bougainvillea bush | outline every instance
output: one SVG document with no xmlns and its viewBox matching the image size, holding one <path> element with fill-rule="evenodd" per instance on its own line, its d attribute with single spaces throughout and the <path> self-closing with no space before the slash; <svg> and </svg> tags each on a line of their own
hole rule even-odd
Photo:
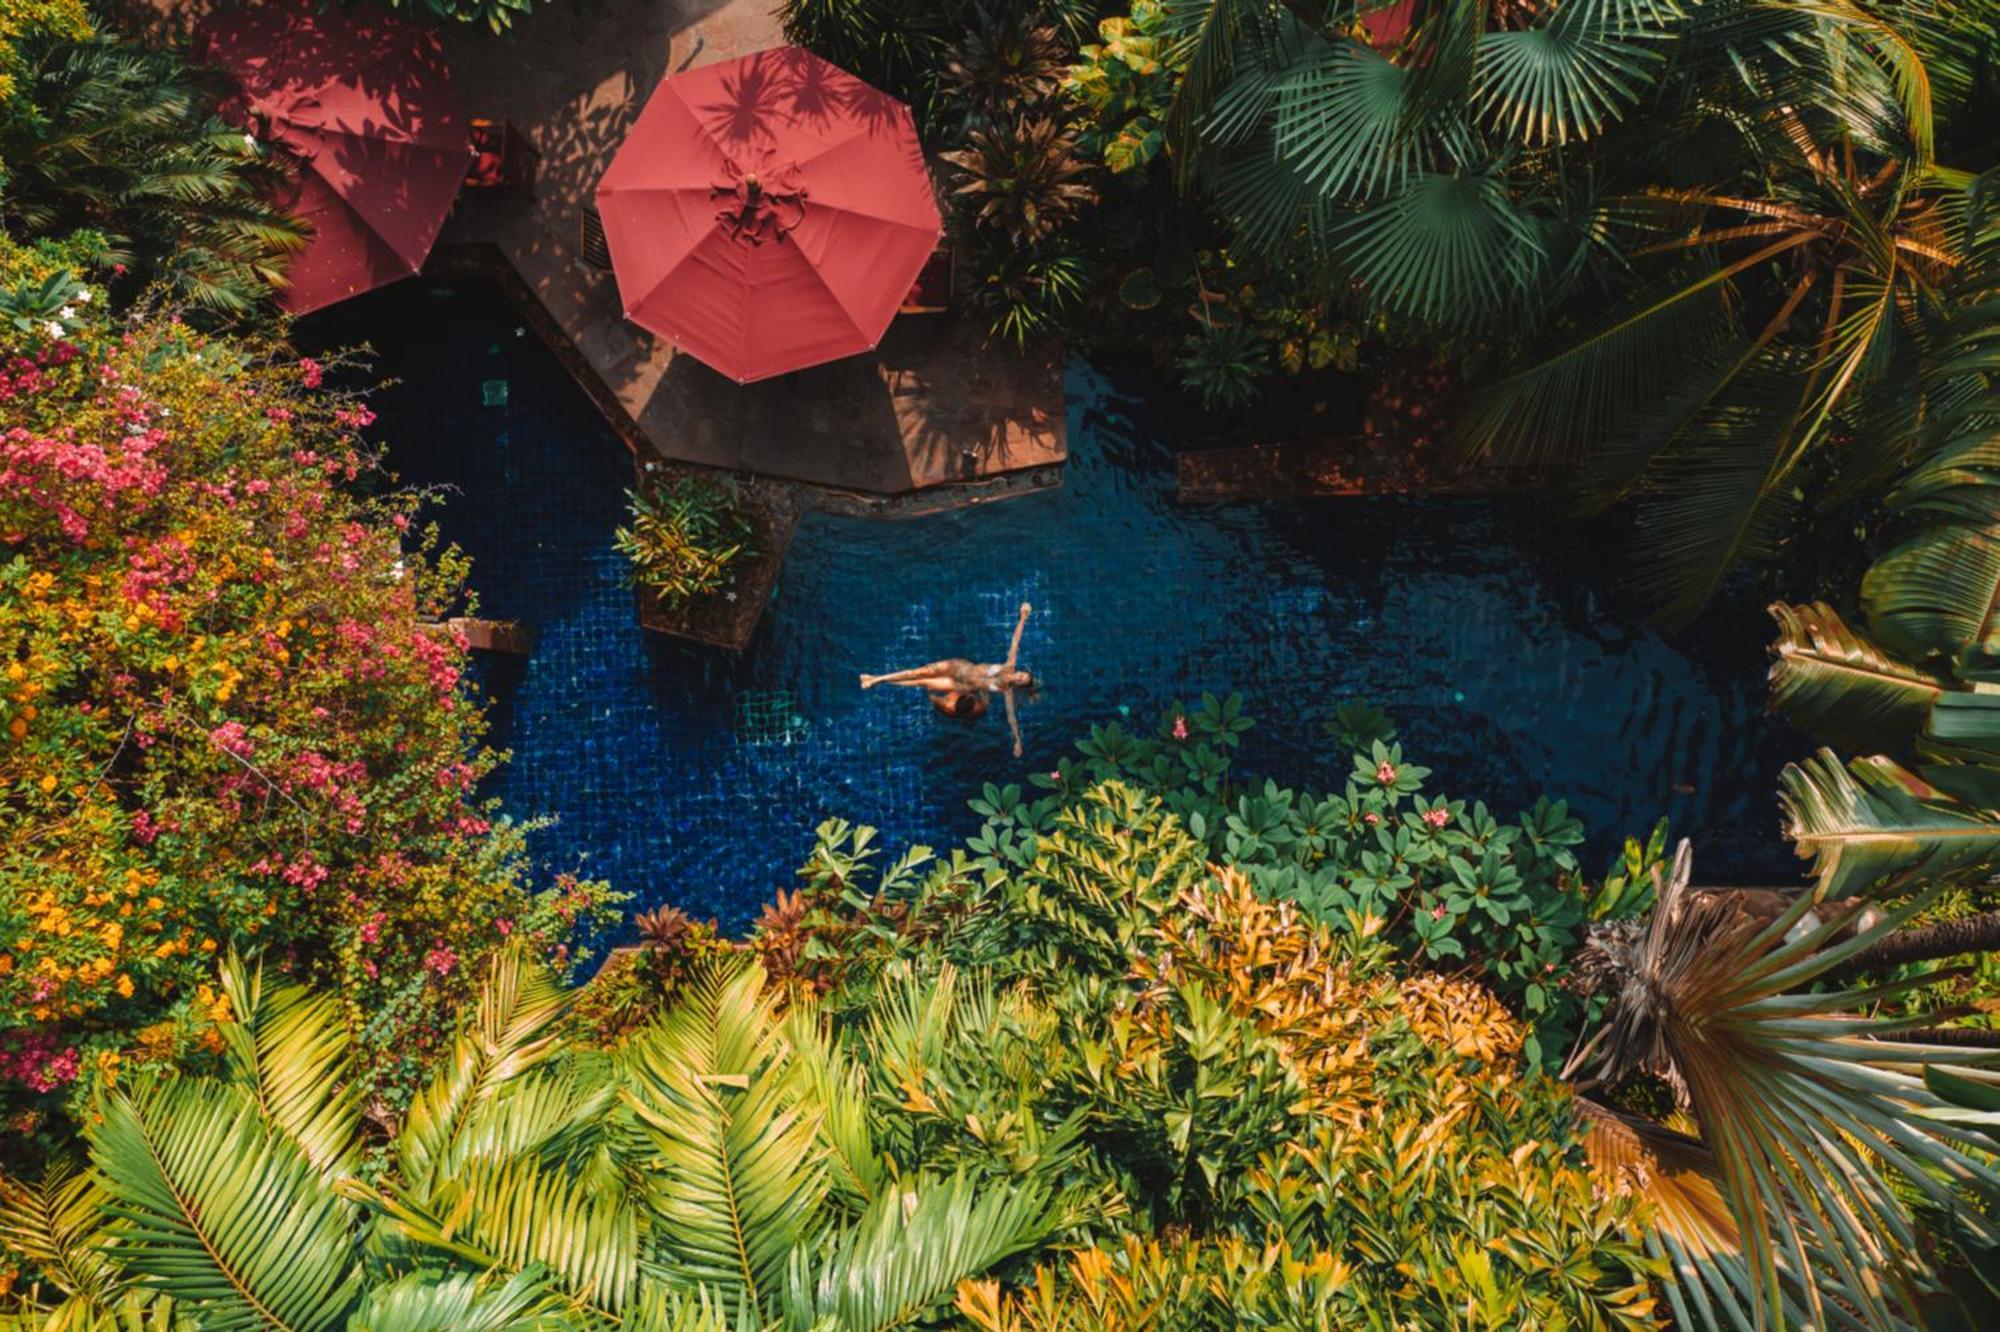
<svg viewBox="0 0 2000 1332">
<path fill-rule="evenodd" d="M 269 346 L 201 335 L 167 314 L 118 322 L 103 311 L 103 295 L 29 251 L 0 250 L 0 287 L 57 306 L 0 328 L 0 861 L 0 1090 L 18 1127 L 131 1059 L 166 1057 L 207 1039 L 222 1002 L 203 986 L 232 944 L 334 983 L 383 1091 L 437 1039 L 429 1016 L 462 996 L 466 967 L 512 935 L 536 938 L 562 963 L 572 922 L 593 920 L 607 905 L 602 888 L 564 880 L 537 897 L 524 889 L 521 832 L 478 802 L 474 789 L 497 758 L 481 747 L 482 716 L 461 684 L 466 645 L 433 623 L 460 596 L 464 562 L 412 529 L 418 499 L 385 486 L 358 432 L 373 419 L 361 401 L 323 387 L 324 368 Z"/>
</svg>

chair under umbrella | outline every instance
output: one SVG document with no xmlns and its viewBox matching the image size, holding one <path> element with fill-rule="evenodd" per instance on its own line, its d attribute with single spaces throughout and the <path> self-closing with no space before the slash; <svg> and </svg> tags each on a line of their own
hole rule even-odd
<svg viewBox="0 0 2000 1332">
<path fill-rule="evenodd" d="M 668 77 L 656 89 L 597 187 L 597 204 L 626 316 L 739 383 L 753 381 L 869 350 L 877 344 L 940 238 L 941 219 L 910 111 L 900 102 L 803 49 L 780 47 Z"/>
<path fill-rule="evenodd" d="M 454 94 L 436 36 L 381 10 L 324 8 L 300 0 L 222 11 L 203 23 L 196 50 L 234 79 L 241 95 L 228 108 L 250 133 L 292 155 L 299 163 L 297 195 L 284 203 L 313 227 L 312 237 L 290 263 L 280 303 L 295 314 L 311 311 L 419 271 L 464 181 L 470 150 L 468 125 Z"/>
</svg>

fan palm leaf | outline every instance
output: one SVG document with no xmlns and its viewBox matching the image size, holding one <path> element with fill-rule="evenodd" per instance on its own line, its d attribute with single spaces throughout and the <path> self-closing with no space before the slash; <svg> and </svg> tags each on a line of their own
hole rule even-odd
<svg viewBox="0 0 2000 1332">
<path fill-rule="evenodd" d="M 1895 930 L 1935 897 L 1935 888 L 1886 912 L 1878 923 L 1840 938 L 1851 922 L 1841 913 L 1814 927 L 1804 916 L 1816 898 L 1805 894 L 1774 921 L 1755 918 L 1734 894 L 1694 891 L 1685 843 L 1650 920 L 1611 970 L 1617 978 L 1602 1029 L 1571 1059 L 1569 1070 L 1611 1083 L 1636 1070 L 1666 1078 L 1691 1111 L 1714 1161 L 1754 1291 L 1757 1327 L 1787 1326 L 1787 1292 L 1794 1292 L 1816 1327 L 1850 1316 L 1869 1328 L 1888 1329 L 1914 1319 L 1925 1275 L 1913 1222 L 1875 1163 L 1897 1172 L 1908 1186 L 1943 1207 L 1952 1205 L 1954 1186 L 1994 1187 L 2000 1178 L 1966 1148 L 1979 1146 L 1976 1135 L 1929 1117 L 1942 1103 L 1921 1080 L 1922 1065 L 1967 1066 L 1985 1054 L 1907 1043 L 1900 1036 L 1930 1019 L 1877 1020 L 1855 1016 L 1906 986 L 1812 994 L 1803 988 Z M 1814 1277 L 1786 1283 L 1785 1273 Z"/>
<path fill-rule="evenodd" d="M 362 1277 L 356 1260 L 357 1208 L 328 1189 L 320 1171 L 293 1141 L 266 1128 L 254 1102 L 235 1088 L 198 1080 L 169 1084 L 139 1099 L 116 1091 L 106 1098 L 90 1143 L 92 1159 L 105 1182 L 118 1263 L 138 1283 L 171 1296 L 208 1329 L 274 1329 L 308 1332 L 341 1327 L 359 1298 Z"/>
<path fill-rule="evenodd" d="M 668 1281 L 685 1288 L 707 1287 L 729 1302 L 741 1297 L 759 1309 L 774 1310 L 783 1294 L 790 1251 L 817 1242 L 829 1181 L 817 1110 L 797 1100 L 787 1045 L 762 990 L 762 970 L 753 966 L 726 975 L 712 972 L 685 987 L 683 1003 L 632 1042 L 628 1052 L 628 1101 L 653 1140 L 649 1203 L 659 1220 L 651 1263 Z"/>
<path fill-rule="evenodd" d="M 1471 169 L 1453 173 L 1431 172 L 1417 175 L 1380 203 L 1332 226 L 1330 248 L 1379 305 L 1396 314 L 1434 326 L 1466 325 L 1489 317 L 1530 290 L 1545 265 L 1536 228 L 1498 171 Z"/>
<path fill-rule="evenodd" d="M 1666 57 L 1659 45 L 1678 16 L 1678 6 L 1646 0 L 1567 0 L 1534 25 L 1523 29 L 1486 31 L 1480 35 L 1470 93 L 1471 109 L 1494 130 L 1512 140 L 1541 148 L 1590 139 L 1631 108 L 1649 89 Z"/>
</svg>

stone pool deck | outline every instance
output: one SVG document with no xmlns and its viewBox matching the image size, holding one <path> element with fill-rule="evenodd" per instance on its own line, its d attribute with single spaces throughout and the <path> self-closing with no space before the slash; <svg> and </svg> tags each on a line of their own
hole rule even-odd
<svg viewBox="0 0 2000 1332">
<path fill-rule="evenodd" d="M 963 312 L 898 317 L 876 352 L 742 387 L 624 319 L 613 273 L 587 263 L 582 255 L 585 209 L 604 170 L 660 79 L 669 73 L 738 56 L 784 42 L 769 0 L 629 0 L 618 5 L 549 5 L 519 20 L 504 40 L 462 25 L 443 32 L 460 101 L 470 115 L 509 122 L 530 140 L 540 157 L 531 199 L 468 189 L 440 239 L 441 261 L 467 246 L 501 258 L 546 318 L 540 329 L 635 453 L 875 496 L 942 490 L 1008 473 L 1059 467 L 1066 457 L 1060 354 L 1051 348 L 1023 357 L 987 346 L 978 320 Z"/>
</svg>

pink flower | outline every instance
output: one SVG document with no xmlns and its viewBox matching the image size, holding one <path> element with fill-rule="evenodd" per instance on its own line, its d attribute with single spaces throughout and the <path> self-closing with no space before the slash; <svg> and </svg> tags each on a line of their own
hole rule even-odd
<svg viewBox="0 0 2000 1332">
<path fill-rule="evenodd" d="M 1184 741 L 1188 739 L 1189 733 L 1185 717 L 1180 715 L 1176 715 L 1172 729 L 1172 736 L 1177 741 Z"/>
<path fill-rule="evenodd" d="M 457 959 L 454 951 L 445 945 L 438 945 L 430 950 L 425 956 L 425 965 L 442 977 L 450 974 L 455 968 Z"/>
<path fill-rule="evenodd" d="M 502 938 L 510 937 L 513 927 L 512 921 L 503 917 L 495 921 L 495 928 Z"/>
<path fill-rule="evenodd" d="M 1386 786 L 1392 785 L 1396 782 L 1398 774 L 1396 769 L 1392 764 L 1385 760 L 1378 765 L 1375 776 L 1379 784 Z"/>
<path fill-rule="evenodd" d="M 1450 812 L 1445 806 L 1439 806 L 1422 813 L 1422 821 L 1434 829 L 1443 829 L 1450 821 Z"/>
<path fill-rule="evenodd" d="M 1366 825 L 1371 827 L 1378 826 L 1381 822 L 1381 818 L 1379 814 L 1371 811 L 1363 814 L 1362 820 Z"/>
<path fill-rule="evenodd" d="M 1431 915 L 1434 920 L 1443 919 L 1447 913 L 1445 907 L 1441 904 L 1432 909 Z"/>
<path fill-rule="evenodd" d="M 313 358 L 308 357 L 300 359 L 299 368 L 303 385 L 310 389 L 320 387 L 323 379 L 323 367 Z"/>
<path fill-rule="evenodd" d="M 1051 770 L 1047 775 L 1051 781 L 1060 781 L 1062 775 L 1059 770 Z"/>
</svg>

